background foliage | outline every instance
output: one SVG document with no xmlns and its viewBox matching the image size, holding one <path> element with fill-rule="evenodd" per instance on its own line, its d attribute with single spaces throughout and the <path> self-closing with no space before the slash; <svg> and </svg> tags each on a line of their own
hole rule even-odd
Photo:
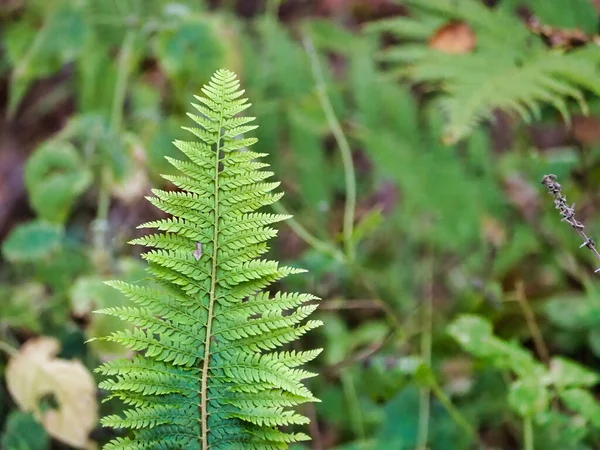
<svg viewBox="0 0 600 450">
<path fill-rule="evenodd" d="M 135 282 L 145 278 L 138 251 L 125 243 L 141 234 L 134 226 L 161 216 L 144 198 L 151 186 L 170 189 L 158 175 L 171 170 L 164 158 L 176 152 L 170 141 L 180 137 L 187 103 L 218 67 L 238 72 L 258 122 L 259 151 L 265 152 L 286 194 L 282 202 L 296 220 L 283 226 L 272 250 L 273 258 L 309 269 L 309 275 L 287 278 L 282 289 L 311 292 L 324 299 L 315 317 L 327 324 L 307 338 L 306 348 L 326 348 L 310 369 L 321 374 L 309 386 L 322 403 L 307 406 L 301 412 L 313 419 L 308 431 L 314 440 L 300 449 L 600 449 L 600 406 L 597 396 L 600 361 L 600 294 L 593 273 L 598 264 L 560 217 L 539 182 L 545 173 L 555 173 L 591 236 L 600 236 L 598 187 L 600 171 L 600 51 L 592 35 L 598 32 L 598 3 L 593 0 L 405 0 L 302 1 L 8 0 L 0 4 L 0 343 L 0 446 L 6 450 L 96 448 L 120 431 L 99 428 L 97 416 L 119 412 L 117 406 L 100 403 L 106 393 L 97 389 L 89 369 L 126 351 L 112 342 L 86 340 L 122 327 L 114 317 L 91 314 L 92 310 L 129 304 L 102 281 L 114 278 Z M 531 14 L 555 34 L 536 33 Z"/>
</svg>

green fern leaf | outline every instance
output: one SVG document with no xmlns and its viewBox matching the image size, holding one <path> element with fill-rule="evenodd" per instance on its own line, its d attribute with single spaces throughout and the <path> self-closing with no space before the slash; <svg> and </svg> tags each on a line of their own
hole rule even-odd
<svg viewBox="0 0 600 450">
<path fill-rule="evenodd" d="M 188 159 L 167 159 L 181 174 L 165 178 L 184 191 L 174 192 L 155 190 L 149 201 L 172 217 L 143 224 L 139 227 L 159 230 L 130 242 L 150 248 L 143 256 L 156 283 L 152 288 L 116 281 L 107 283 L 132 300 L 136 307 L 113 307 L 96 312 L 118 317 L 135 327 L 101 338 L 124 345 L 137 353 L 133 358 L 107 362 L 96 370 L 106 377 L 99 386 L 129 406 L 122 414 L 103 417 L 103 426 L 131 429 L 131 437 L 114 439 L 104 449 L 179 449 L 194 450 L 287 448 L 288 444 L 309 439 L 305 434 L 283 432 L 277 427 L 307 424 L 309 419 L 290 409 L 305 402 L 317 401 L 301 381 L 315 375 L 298 368 L 317 357 L 320 351 L 284 351 L 276 350 L 322 324 L 318 321 L 305 319 L 316 309 L 316 297 L 307 294 L 258 292 L 273 282 L 301 270 L 258 258 L 267 251 L 266 241 L 278 233 L 269 226 L 290 217 L 255 211 L 278 200 L 282 194 L 273 193 L 280 183 L 265 181 L 273 175 L 258 159 L 266 155 L 247 150 L 257 139 L 238 137 L 255 129 L 251 117 L 235 116 L 250 106 L 244 98 L 234 73 L 220 69 L 202 90 L 205 95 L 193 106 L 201 115 L 188 114 L 197 126 L 187 128 L 200 142 L 174 142 Z"/>
<path fill-rule="evenodd" d="M 415 11 L 415 16 L 389 19 L 369 25 L 372 32 L 389 32 L 408 42 L 381 52 L 381 59 L 393 67 L 392 74 L 427 86 L 440 93 L 439 102 L 447 117 L 445 140 L 449 144 L 467 137 L 481 121 L 493 118 L 493 112 L 497 109 L 515 113 L 528 122 L 541 116 L 542 106 L 548 105 L 557 110 L 568 123 L 570 116 L 568 102 L 574 100 L 586 114 L 585 90 L 600 96 L 600 50 L 596 45 L 568 52 L 545 48 L 514 15 L 503 10 L 486 8 L 479 0 L 405 0 Z M 439 27 L 450 20 L 464 22 L 470 26 L 476 38 L 476 47 L 471 53 L 450 54 L 428 47 L 427 41 Z"/>
</svg>

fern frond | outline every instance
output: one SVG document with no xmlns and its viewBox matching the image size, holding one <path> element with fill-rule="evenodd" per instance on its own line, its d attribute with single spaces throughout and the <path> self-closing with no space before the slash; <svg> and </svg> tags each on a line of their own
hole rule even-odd
<svg viewBox="0 0 600 450">
<path fill-rule="evenodd" d="M 251 105 L 244 98 L 234 73 L 220 69 L 202 90 L 205 95 L 193 105 L 198 114 L 188 114 L 197 126 L 187 128 L 200 142 L 175 141 L 186 159 L 167 158 L 179 174 L 164 177 L 183 191 L 179 192 L 155 190 L 149 201 L 172 217 L 139 225 L 159 231 L 130 241 L 149 249 L 143 256 L 154 279 L 153 288 L 117 281 L 108 283 L 133 301 L 136 307 L 111 307 L 96 312 L 118 317 L 135 328 L 115 332 L 103 339 L 123 344 L 137 353 L 133 358 L 107 362 L 96 370 L 106 377 L 99 386 L 129 406 L 121 415 L 106 416 L 102 421 L 105 426 L 130 429 L 131 437 L 114 439 L 104 449 L 286 449 L 288 444 L 309 439 L 305 434 L 284 432 L 277 428 L 307 424 L 309 420 L 291 408 L 306 402 L 317 401 L 301 381 L 315 375 L 299 368 L 317 357 L 321 350 L 301 351 L 276 350 L 322 324 L 306 318 L 317 308 L 314 296 L 300 293 L 270 294 L 259 291 L 283 277 L 304 271 L 259 258 L 268 250 L 266 242 L 278 232 L 269 226 L 290 217 L 256 211 L 278 200 L 282 194 L 274 192 L 280 183 L 265 181 L 273 175 L 259 159 L 266 155 L 247 150 L 257 139 L 240 137 L 256 128 L 251 117 L 236 116 Z"/>
<path fill-rule="evenodd" d="M 453 143 L 467 136 L 481 121 L 491 119 L 495 109 L 516 113 L 527 122 L 540 117 L 543 105 L 554 107 L 568 123 L 570 117 L 568 102 L 575 101 L 583 112 L 588 112 L 583 92 L 588 91 L 600 96 L 600 50 L 596 45 L 568 52 L 546 48 L 533 37 L 517 17 L 497 8 L 492 10 L 476 0 L 405 0 L 415 11 L 415 17 L 387 19 L 368 28 L 375 32 L 388 32 L 410 42 L 381 52 L 381 59 L 391 65 L 393 74 L 417 83 L 423 83 L 442 94 L 438 103 L 447 115 L 445 142 Z M 465 22 L 472 29 L 476 39 L 476 47 L 471 53 L 449 54 L 429 47 L 427 43 L 437 28 L 450 20 Z"/>
</svg>

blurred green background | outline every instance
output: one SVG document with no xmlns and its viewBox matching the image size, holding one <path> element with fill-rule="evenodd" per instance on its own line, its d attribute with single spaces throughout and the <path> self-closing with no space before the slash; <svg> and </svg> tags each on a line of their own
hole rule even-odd
<svg viewBox="0 0 600 450">
<path fill-rule="evenodd" d="M 159 175 L 172 170 L 163 157 L 178 154 L 171 142 L 182 135 L 189 103 L 215 70 L 225 67 L 239 74 L 257 120 L 258 151 L 265 152 L 286 194 L 280 207 L 295 215 L 293 221 L 283 224 L 271 250 L 273 258 L 309 269 L 309 274 L 290 278 L 276 288 L 311 292 L 323 299 L 317 315 L 326 325 L 305 337 L 301 345 L 326 349 L 310 368 L 320 374 L 309 386 L 323 402 L 304 407 L 313 441 L 296 449 L 460 450 L 465 449 L 600 449 L 600 292 L 593 272 L 600 264 L 561 218 L 540 182 L 543 175 L 554 172 L 590 236 L 600 237 L 600 93 L 599 2 L 592 0 L 269 0 L 2 0 L 0 6 L 0 448 L 6 450 L 95 449 L 120 431 L 99 428 L 97 416 L 118 412 L 118 405 L 103 402 L 91 371 L 100 361 L 124 355 L 124 349 L 107 342 L 83 342 L 125 326 L 113 318 L 91 314 L 96 309 L 128 302 L 101 282 L 115 278 L 142 282 L 146 277 L 139 249 L 126 243 L 141 234 L 136 226 L 160 214 L 144 199 L 152 187 L 171 188 Z"/>
</svg>

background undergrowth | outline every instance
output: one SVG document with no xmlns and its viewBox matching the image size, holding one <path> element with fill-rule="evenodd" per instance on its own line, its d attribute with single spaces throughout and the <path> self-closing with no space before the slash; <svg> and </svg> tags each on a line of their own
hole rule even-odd
<svg viewBox="0 0 600 450">
<path fill-rule="evenodd" d="M 305 347 L 326 349 L 310 368 L 321 374 L 309 386 L 322 403 L 305 406 L 312 442 L 296 448 L 331 449 L 600 449 L 600 404 L 597 398 L 600 362 L 600 289 L 593 271 L 598 264 L 559 215 L 540 180 L 544 174 L 555 173 L 589 236 L 600 236 L 600 100 L 599 2 L 592 0 L 386 0 L 310 1 L 8 0 L 0 3 L 0 370 L 0 447 L 7 450 L 97 448 L 115 434 L 98 426 L 97 416 L 111 413 L 88 368 L 125 353 L 111 342 L 85 340 L 120 328 L 119 320 L 90 311 L 128 303 L 102 281 L 115 278 L 132 282 L 145 279 L 138 249 L 126 245 L 136 224 L 157 218 L 160 213 L 144 200 L 151 186 L 171 189 L 159 175 L 170 170 L 164 158 L 176 150 L 170 143 L 181 136 L 187 102 L 220 66 L 238 72 L 260 126 L 256 135 L 286 193 L 278 210 L 295 214 L 270 251 L 277 260 L 309 269 L 309 275 L 285 281 L 284 289 L 310 292 L 324 299 L 316 315 L 326 325 L 311 335 Z"/>
</svg>

